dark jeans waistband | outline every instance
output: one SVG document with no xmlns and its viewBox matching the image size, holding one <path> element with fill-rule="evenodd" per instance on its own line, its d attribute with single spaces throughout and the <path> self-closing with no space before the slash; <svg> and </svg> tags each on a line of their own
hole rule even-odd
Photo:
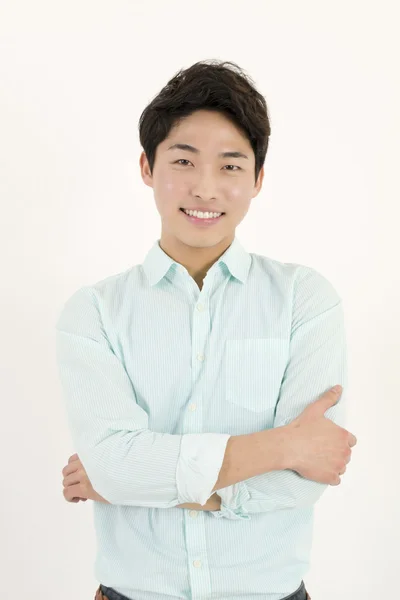
<svg viewBox="0 0 400 600">
<path fill-rule="evenodd" d="M 100 584 L 99 589 L 104 596 L 109 600 L 134 600 L 119 593 L 112 588 Z M 98 600 L 97 599 L 99 595 L 97 593 L 95 599 L 96 600 Z M 100 600 L 107 600 L 104 598 L 104 599 L 100 596 Z"/>
<path fill-rule="evenodd" d="M 311 599 L 308 594 L 305 587 L 304 581 L 302 581 L 298 589 L 292 594 L 282 599 L 283 600 L 311 600 Z"/>
<path fill-rule="evenodd" d="M 102 593 L 109 600 L 134 600 L 133 598 L 129 598 L 119 593 L 112 588 L 100 584 L 99 589 Z M 311 598 L 307 594 L 304 582 L 302 581 L 299 587 L 296 591 L 281 600 L 307 600 L 307 598 Z"/>
</svg>

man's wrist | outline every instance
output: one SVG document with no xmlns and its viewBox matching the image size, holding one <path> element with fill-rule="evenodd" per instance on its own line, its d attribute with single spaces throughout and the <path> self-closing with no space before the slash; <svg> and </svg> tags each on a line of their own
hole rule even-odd
<svg viewBox="0 0 400 600">
<path fill-rule="evenodd" d="M 290 441 L 291 433 L 291 429 L 290 425 L 286 425 L 258 432 L 254 435 L 259 436 L 260 447 L 265 457 L 265 462 L 266 472 L 277 470 L 291 469 L 292 460 L 291 455 L 292 454 Z"/>
<path fill-rule="evenodd" d="M 175 506 L 178 508 L 183 508 L 192 510 L 207 511 L 211 511 L 220 510 L 221 503 L 221 499 L 219 495 L 215 492 L 207 501 L 205 505 L 203 505 L 196 503 L 185 503 Z"/>
</svg>

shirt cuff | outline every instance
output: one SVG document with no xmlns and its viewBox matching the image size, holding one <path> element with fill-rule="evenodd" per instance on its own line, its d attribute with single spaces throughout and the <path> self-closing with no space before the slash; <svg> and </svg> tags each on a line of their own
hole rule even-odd
<svg viewBox="0 0 400 600">
<path fill-rule="evenodd" d="M 207 501 L 213 494 L 213 490 L 223 463 L 227 443 L 231 435 L 229 434 L 207 433 L 199 434 L 183 434 L 176 472 L 176 479 L 179 504 L 188 503 L 194 503 L 205 505 Z"/>
<path fill-rule="evenodd" d="M 223 517 L 234 520 L 243 519 L 249 519 L 251 518 L 245 506 L 246 501 L 250 498 L 250 494 L 245 483 L 244 482 L 240 482 L 217 491 L 217 493 L 221 498 L 221 506 L 219 511 L 209 511 L 216 518 L 221 518 Z"/>
</svg>

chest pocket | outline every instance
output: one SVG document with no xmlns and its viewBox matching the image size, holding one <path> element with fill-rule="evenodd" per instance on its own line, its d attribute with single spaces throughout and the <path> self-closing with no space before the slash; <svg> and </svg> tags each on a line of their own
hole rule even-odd
<svg viewBox="0 0 400 600">
<path fill-rule="evenodd" d="M 224 363 L 225 368 L 226 396 L 227 401 L 253 412 L 267 412 L 274 411 L 287 362 L 287 341 L 282 338 L 263 338 L 259 339 L 226 339 Z"/>
</svg>

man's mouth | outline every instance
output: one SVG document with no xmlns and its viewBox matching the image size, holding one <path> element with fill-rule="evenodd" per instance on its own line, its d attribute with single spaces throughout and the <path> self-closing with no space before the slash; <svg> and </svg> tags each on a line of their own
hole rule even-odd
<svg viewBox="0 0 400 600">
<path fill-rule="evenodd" d="M 179 210 L 189 217 L 200 220 L 209 220 L 218 219 L 224 215 L 226 214 L 223 212 L 217 213 L 219 212 L 209 212 L 193 211 L 182 208 Z"/>
</svg>

